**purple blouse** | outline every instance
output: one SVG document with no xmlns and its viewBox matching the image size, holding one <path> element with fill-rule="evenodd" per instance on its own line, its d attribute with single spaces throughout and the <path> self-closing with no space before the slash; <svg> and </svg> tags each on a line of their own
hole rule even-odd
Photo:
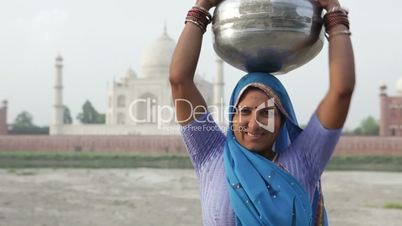
<svg viewBox="0 0 402 226">
<path fill-rule="evenodd" d="M 206 120 L 212 118 L 209 114 L 205 114 L 198 119 L 182 127 L 181 132 L 199 181 L 201 197 L 202 213 L 202 221 L 204 226 L 235 226 L 234 213 L 230 205 L 229 196 L 227 189 L 224 167 L 223 154 L 226 137 L 213 120 Z M 313 114 L 307 126 L 287 149 L 279 155 L 277 163 L 284 167 L 290 174 L 296 178 L 309 195 L 310 201 L 312 201 L 313 193 L 316 185 L 330 158 L 339 139 L 342 129 L 331 130 L 324 128 L 315 113 Z"/>
</svg>

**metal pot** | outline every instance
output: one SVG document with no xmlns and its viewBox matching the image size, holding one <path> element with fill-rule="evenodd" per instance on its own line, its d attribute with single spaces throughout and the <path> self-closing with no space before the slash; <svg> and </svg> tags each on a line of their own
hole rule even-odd
<svg viewBox="0 0 402 226">
<path fill-rule="evenodd" d="M 225 0 L 215 8 L 213 23 L 213 30 L 214 48 L 216 52 L 224 61 L 241 70 L 248 72 L 265 72 L 277 74 L 283 74 L 301 66 L 313 59 L 321 50 L 323 46 L 324 38 L 323 24 L 321 15 L 322 9 L 316 4 L 314 0 Z"/>
</svg>

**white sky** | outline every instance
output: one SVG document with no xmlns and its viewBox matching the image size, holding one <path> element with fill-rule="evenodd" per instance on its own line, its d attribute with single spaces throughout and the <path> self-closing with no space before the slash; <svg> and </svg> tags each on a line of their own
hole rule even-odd
<svg viewBox="0 0 402 226">
<path fill-rule="evenodd" d="M 88 98 L 101 113 L 106 111 L 106 99 L 107 84 L 111 82 L 114 76 L 119 77 L 131 66 L 136 73 L 140 74 L 141 56 L 146 47 L 162 34 L 164 21 L 167 21 L 168 34 L 176 40 L 181 32 L 185 15 L 196 0 L 145 1 L 131 0 L 34 0 L 16 0 L 10 1 L 0 0 L 0 100 L 5 99 L 9 100 L 9 123 L 13 122 L 17 114 L 24 110 L 33 114 L 35 123 L 39 125 L 49 125 L 53 99 L 54 59 L 59 52 L 65 58 L 64 79 L 64 103 L 69 106 L 74 118 L 81 110 L 81 106 Z M 350 11 L 351 30 L 355 53 L 357 72 L 357 84 L 350 113 L 346 124 L 347 128 L 356 128 L 362 119 L 370 115 L 379 118 L 379 86 L 384 83 L 388 85 L 390 94 L 395 95 L 395 84 L 402 75 L 402 2 L 393 0 L 374 1 L 340 0 Z M 327 44 L 319 56 L 306 65 L 286 75 L 280 76 L 292 99 L 300 123 L 305 124 L 326 92 L 328 80 Z M 204 44 L 199 65 L 198 72 L 205 75 L 206 79 L 212 81 L 215 70 L 215 55 L 212 45 L 210 26 L 204 38 Z M 225 64 L 225 93 L 227 100 L 236 82 L 244 73 Z"/>
</svg>

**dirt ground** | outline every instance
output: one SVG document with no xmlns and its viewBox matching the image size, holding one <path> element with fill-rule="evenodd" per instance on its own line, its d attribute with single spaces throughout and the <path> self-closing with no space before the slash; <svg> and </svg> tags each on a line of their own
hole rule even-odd
<svg viewBox="0 0 402 226">
<path fill-rule="evenodd" d="M 193 170 L 139 169 L 104 170 L 65 169 L 28 169 L 24 170 L 0 170 L 0 226 L 131 226 L 135 225 L 142 226 L 190 226 L 201 225 L 199 200 L 197 184 Z M 358 172 L 326 172 L 323 176 L 323 186 L 326 205 L 329 211 L 330 225 L 341 226 L 402 226 L 402 209 L 387 209 L 382 207 L 387 204 L 394 203 L 402 205 L 402 173 Z"/>
</svg>

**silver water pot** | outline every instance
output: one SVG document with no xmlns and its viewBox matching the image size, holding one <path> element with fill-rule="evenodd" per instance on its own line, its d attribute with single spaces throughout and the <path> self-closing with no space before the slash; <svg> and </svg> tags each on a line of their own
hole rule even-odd
<svg viewBox="0 0 402 226">
<path fill-rule="evenodd" d="M 324 39 L 324 34 L 321 15 L 322 10 L 314 0 L 225 0 L 217 6 L 214 12 L 213 25 L 213 30 L 214 48 L 217 54 L 225 61 L 231 65 L 241 70 L 248 72 L 267 72 L 277 74 L 283 74 L 301 66 L 313 59 L 322 50 Z"/>
</svg>

